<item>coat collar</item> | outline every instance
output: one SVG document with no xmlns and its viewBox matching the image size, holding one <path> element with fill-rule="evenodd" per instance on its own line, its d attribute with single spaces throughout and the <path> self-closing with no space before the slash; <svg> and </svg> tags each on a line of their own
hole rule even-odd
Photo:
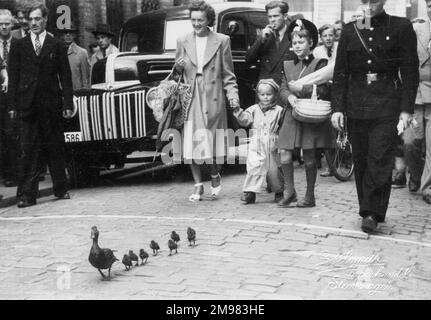
<svg viewBox="0 0 431 320">
<path fill-rule="evenodd" d="M 312 53 L 310 54 L 302 60 L 298 59 L 298 58 L 295 54 L 294 63 L 296 65 L 300 62 L 302 61 L 304 65 L 308 66 L 314 59 L 314 57 Z"/>
<path fill-rule="evenodd" d="M 45 40 L 43 44 L 42 50 L 39 58 L 43 58 L 44 57 L 51 52 L 52 48 L 55 44 L 55 39 L 49 34 L 47 34 Z M 34 50 L 33 43 L 30 36 L 26 36 L 23 40 L 27 50 L 32 53 L 33 57 L 37 57 L 35 52 Z"/>
<path fill-rule="evenodd" d="M 203 68 L 209 62 L 217 51 L 221 43 L 214 32 L 210 29 L 208 36 L 207 44 L 206 47 L 204 57 Z M 194 32 L 190 33 L 186 36 L 185 43 L 185 49 L 191 61 L 195 65 L 197 65 L 196 46 L 196 36 Z"/>
</svg>

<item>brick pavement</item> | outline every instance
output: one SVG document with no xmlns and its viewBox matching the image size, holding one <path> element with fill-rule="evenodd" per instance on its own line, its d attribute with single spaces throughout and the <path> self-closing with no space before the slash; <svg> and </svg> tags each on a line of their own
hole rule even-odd
<svg viewBox="0 0 431 320">
<path fill-rule="evenodd" d="M 386 224 L 380 225 L 378 234 L 370 237 L 360 231 L 360 219 L 357 215 L 356 195 L 353 182 L 341 183 L 332 178 L 318 178 L 317 207 L 310 209 L 279 209 L 272 202 L 273 194 L 258 195 L 258 204 L 244 207 L 239 200 L 244 173 L 228 173 L 223 176 L 223 191 L 221 199 L 214 201 L 203 201 L 196 204 L 187 202 L 187 198 L 192 189 L 192 181 L 182 179 L 153 181 L 147 177 L 109 181 L 98 187 L 72 191 L 72 201 L 56 201 L 51 197 L 41 199 L 38 206 L 21 210 L 14 207 L 0 209 L 0 299 L 267 299 L 429 299 L 431 295 L 431 210 L 418 195 L 410 195 L 406 189 L 394 189 Z M 119 250 L 115 253 L 119 259 L 131 248 L 136 252 L 142 247 L 148 249 L 150 240 L 155 239 L 163 248 L 157 257 L 150 256 L 147 265 L 126 272 L 121 262 L 114 264 L 112 281 L 104 281 L 87 260 L 91 244 L 90 227 L 96 224 L 100 231 L 100 246 Z M 177 255 L 168 256 L 167 241 L 172 230 L 176 230 L 182 237 Z M 185 230 L 192 225 L 197 231 L 197 247 L 188 248 Z M 300 196 L 305 192 L 303 169 L 296 169 L 295 176 Z"/>
</svg>

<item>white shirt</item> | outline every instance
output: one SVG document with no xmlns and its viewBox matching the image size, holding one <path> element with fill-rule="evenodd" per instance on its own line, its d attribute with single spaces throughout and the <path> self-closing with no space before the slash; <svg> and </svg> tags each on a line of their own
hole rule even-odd
<svg viewBox="0 0 431 320">
<path fill-rule="evenodd" d="M 197 73 L 201 73 L 202 75 L 203 71 L 204 57 L 207 43 L 208 37 L 209 36 L 201 37 L 196 36 L 196 40 L 197 60 Z"/>
<path fill-rule="evenodd" d="M 40 34 L 39 35 L 39 40 L 41 44 L 41 48 L 43 47 L 44 43 L 47 33 L 46 31 L 45 31 Z M 35 51 L 36 53 L 35 39 L 36 41 L 36 34 L 35 34 L 32 32 L 30 32 L 31 40 Z"/>
<path fill-rule="evenodd" d="M 7 40 L 1 40 L 0 38 L 0 56 L 4 61 L 3 51 L 4 53 L 4 48 L 5 42 L 8 49 L 8 52 L 10 52 L 10 48 L 11 42 L 12 37 L 11 37 Z"/>
<path fill-rule="evenodd" d="M 318 59 L 326 59 L 330 62 L 335 62 L 336 58 L 337 51 L 338 47 L 338 42 L 334 42 L 334 45 L 332 49 L 332 53 L 331 57 L 328 56 L 328 52 L 327 48 L 323 45 L 316 47 L 313 52 L 314 57 Z"/>
</svg>

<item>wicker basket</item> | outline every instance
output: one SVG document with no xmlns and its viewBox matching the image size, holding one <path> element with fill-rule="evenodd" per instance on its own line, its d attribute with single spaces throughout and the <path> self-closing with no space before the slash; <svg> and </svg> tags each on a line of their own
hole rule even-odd
<svg viewBox="0 0 431 320">
<path fill-rule="evenodd" d="M 293 109 L 292 114 L 293 118 L 300 122 L 313 123 L 319 123 L 323 122 L 330 117 L 332 112 L 331 105 L 330 101 L 320 100 L 317 99 L 317 86 L 313 84 L 313 93 L 311 99 L 298 99 Z"/>
</svg>

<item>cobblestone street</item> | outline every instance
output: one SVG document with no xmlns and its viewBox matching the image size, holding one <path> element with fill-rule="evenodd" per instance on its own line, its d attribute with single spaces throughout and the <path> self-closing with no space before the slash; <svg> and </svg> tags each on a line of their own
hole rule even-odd
<svg viewBox="0 0 431 320">
<path fill-rule="evenodd" d="M 318 178 L 317 195 L 317 207 L 310 209 L 279 209 L 273 202 L 273 194 L 258 195 L 257 205 L 245 206 L 240 203 L 241 188 L 245 174 L 228 172 L 223 175 L 223 190 L 220 200 L 191 203 L 186 200 L 193 187 L 191 181 L 180 176 L 172 179 L 152 180 L 148 176 L 103 181 L 100 186 L 72 191 L 72 201 L 55 201 L 53 197 L 40 198 L 37 206 L 21 210 L 15 206 L 0 209 L 0 299 L 429 299 L 431 295 L 431 210 L 421 199 L 420 195 L 409 194 L 407 189 L 394 189 L 386 223 L 379 225 L 379 233 L 370 237 L 361 231 L 354 182 L 341 183 L 332 178 Z M 157 257 L 150 256 L 147 265 L 136 267 L 126 272 L 120 261 L 114 264 L 112 281 L 103 281 L 99 273 L 87 262 L 91 244 L 90 229 L 95 224 L 100 231 L 99 246 L 115 249 L 118 260 L 131 249 L 138 253 L 141 247 L 150 252 L 149 243 L 153 239 L 159 242 L 162 249 Z M 173 229 L 181 235 L 178 254 L 170 256 L 167 242 Z M 303 168 L 297 168 L 295 174 L 299 196 L 305 192 L 305 174 Z M 196 248 L 188 247 L 186 230 L 189 225 L 197 231 Z M 209 192 L 209 181 L 204 185 Z"/>
</svg>

